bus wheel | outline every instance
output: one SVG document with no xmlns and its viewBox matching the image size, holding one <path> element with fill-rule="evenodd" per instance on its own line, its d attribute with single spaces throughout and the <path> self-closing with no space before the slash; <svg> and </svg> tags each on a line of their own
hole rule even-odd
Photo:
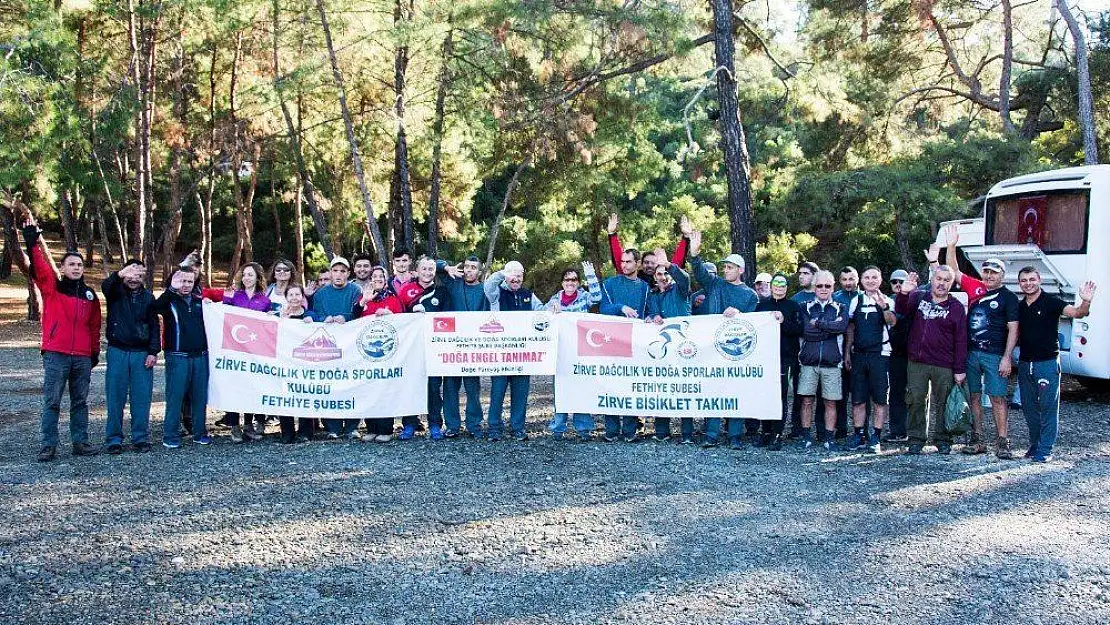
<svg viewBox="0 0 1110 625">
<path fill-rule="evenodd" d="M 1106 379 L 1083 376 L 1076 376 L 1077 380 L 1088 390 L 1095 393 L 1105 393 L 1110 392 L 1110 380 Z"/>
</svg>

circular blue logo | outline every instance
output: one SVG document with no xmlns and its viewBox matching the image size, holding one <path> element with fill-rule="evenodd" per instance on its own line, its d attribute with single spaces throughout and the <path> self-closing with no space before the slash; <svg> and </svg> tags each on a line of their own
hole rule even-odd
<svg viewBox="0 0 1110 625">
<path fill-rule="evenodd" d="M 743 319 L 726 319 L 719 327 L 715 335 L 715 348 L 726 359 L 737 361 L 746 359 L 753 353 L 758 343 L 758 334 L 754 325 Z"/>
</svg>

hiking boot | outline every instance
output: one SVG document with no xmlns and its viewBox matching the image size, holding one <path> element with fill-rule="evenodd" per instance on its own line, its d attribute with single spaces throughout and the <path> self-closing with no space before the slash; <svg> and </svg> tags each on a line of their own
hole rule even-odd
<svg viewBox="0 0 1110 625">
<path fill-rule="evenodd" d="M 618 440 L 618 436 L 616 435 L 605 434 L 602 439 L 606 442 L 615 442 Z"/>
<path fill-rule="evenodd" d="M 969 455 L 978 455 L 986 453 L 987 449 L 981 436 L 977 433 L 972 433 L 969 438 L 963 449 L 963 453 Z"/>
<path fill-rule="evenodd" d="M 907 455 L 921 455 L 923 450 L 923 444 L 913 443 L 915 444 L 910 444 L 906 452 Z"/>
<path fill-rule="evenodd" d="M 908 442 L 908 435 L 887 435 L 883 440 L 883 442 L 894 444 L 900 444 Z"/>
<path fill-rule="evenodd" d="M 664 443 L 669 440 L 669 436 L 662 435 L 656 434 L 652 436 L 652 441 L 659 443 Z"/>
<path fill-rule="evenodd" d="M 244 437 L 252 441 L 257 441 L 262 439 L 262 435 L 257 432 L 253 423 L 254 422 L 248 422 L 245 426 L 242 431 Z"/>
<path fill-rule="evenodd" d="M 211 445 L 212 441 L 209 435 L 202 436 L 193 438 L 194 443 L 204 446 Z"/>
<path fill-rule="evenodd" d="M 635 443 L 640 440 L 639 436 L 636 432 L 632 434 L 628 435 L 623 438 L 624 442 L 629 443 Z"/>
<path fill-rule="evenodd" d="M 451 439 L 457 438 L 459 435 L 459 429 L 445 429 L 443 433 L 444 438 Z"/>
<path fill-rule="evenodd" d="M 242 429 L 238 426 L 232 426 L 230 429 L 230 437 L 233 443 L 240 444 L 244 442 L 244 438 Z"/>
<path fill-rule="evenodd" d="M 853 451 L 862 449 L 866 447 L 864 436 L 858 433 L 853 433 L 845 445 L 844 449 Z"/>
<path fill-rule="evenodd" d="M 56 448 L 53 446 L 44 446 L 40 451 L 37 457 L 37 461 L 42 462 L 48 462 L 54 460 L 56 455 Z"/>
<path fill-rule="evenodd" d="M 842 446 L 836 443 L 834 439 L 830 437 L 826 437 L 825 441 L 821 444 L 824 451 L 829 452 L 834 452 L 843 451 Z"/>
<path fill-rule="evenodd" d="M 97 456 L 100 452 L 100 447 L 86 442 L 74 443 L 72 446 L 72 455 L 77 456 Z"/>
<path fill-rule="evenodd" d="M 783 447 L 783 440 L 781 435 L 772 435 L 768 441 L 766 445 L 766 450 L 774 452 L 781 451 Z"/>
<path fill-rule="evenodd" d="M 133 451 L 140 453 L 146 453 L 151 451 L 152 447 L 149 442 L 143 441 L 144 442 L 133 443 Z"/>
<path fill-rule="evenodd" d="M 529 437 L 526 432 L 522 431 L 514 432 L 511 434 L 511 438 L 516 441 L 521 442 L 528 441 Z"/>
<path fill-rule="evenodd" d="M 1038 453 L 1038 454 L 1034 455 L 1032 459 L 1033 463 L 1041 463 L 1041 464 L 1050 462 L 1054 457 L 1050 454 L 1046 455 L 1042 455 Z"/>
<path fill-rule="evenodd" d="M 995 452 L 998 459 L 1006 460 L 1010 460 L 1014 459 L 1012 448 L 1008 437 L 999 437 L 996 441 L 996 448 Z"/>
<path fill-rule="evenodd" d="M 803 432 L 800 438 L 800 442 L 802 449 L 808 450 L 814 446 L 814 441 L 813 436 L 811 432 L 805 431 L 807 432 Z"/>
<path fill-rule="evenodd" d="M 691 436 L 682 436 L 680 443 L 682 445 L 692 445 L 696 443 Z"/>
<path fill-rule="evenodd" d="M 113 443 L 106 446 L 105 453 L 112 455 L 118 455 L 122 454 L 124 450 L 122 445 L 117 443 Z"/>
<path fill-rule="evenodd" d="M 163 440 L 162 445 L 167 449 L 179 449 L 181 446 L 180 442 L 171 442 Z"/>
<path fill-rule="evenodd" d="M 941 455 L 950 455 L 952 447 L 951 444 L 942 442 L 940 443 L 936 443 L 937 453 Z"/>
<path fill-rule="evenodd" d="M 393 439 L 393 434 L 380 434 L 373 437 L 373 440 L 378 443 L 390 443 Z"/>
<path fill-rule="evenodd" d="M 702 444 L 702 448 L 706 449 L 713 448 L 717 447 L 719 443 L 717 437 L 712 437 L 707 435 Z"/>
<path fill-rule="evenodd" d="M 882 452 L 881 447 L 880 437 L 872 433 L 868 438 L 867 444 L 864 450 L 869 453 L 873 453 L 877 454 Z"/>
</svg>

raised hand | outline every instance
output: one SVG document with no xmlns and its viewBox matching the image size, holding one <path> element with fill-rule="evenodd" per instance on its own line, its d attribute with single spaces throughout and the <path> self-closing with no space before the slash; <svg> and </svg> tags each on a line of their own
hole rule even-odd
<svg viewBox="0 0 1110 625">
<path fill-rule="evenodd" d="M 192 267 L 200 263 L 200 257 L 199 250 L 194 249 L 188 254 L 182 260 L 179 264 L 180 267 Z"/>
<path fill-rule="evenodd" d="M 885 307 L 887 305 L 885 297 L 882 293 L 877 291 L 877 292 L 871 294 L 870 296 L 875 305 L 881 308 Z"/>
<path fill-rule="evenodd" d="M 583 266 L 584 273 L 591 274 L 595 273 L 594 267 L 591 261 L 587 260 L 582 262 L 582 268 Z"/>
<path fill-rule="evenodd" d="M 915 272 L 910 272 L 908 276 L 903 283 L 901 292 L 908 295 L 918 288 L 919 284 L 919 275 Z"/>
<path fill-rule="evenodd" d="M 957 224 L 950 224 L 945 227 L 944 232 L 946 243 L 949 246 L 957 246 L 960 237 L 959 232 L 959 228 Z"/>
<path fill-rule="evenodd" d="M 1090 302 L 1094 297 L 1097 287 L 1093 281 L 1087 281 L 1080 289 L 1078 294 L 1079 294 L 1080 299 L 1086 302 Z"/>
<path fill-rule="evenodd" d="M 461 267 L 461 263 L 454 265 L 449 265 L 445 266 L 444 271 L 451 277 L 457 279 L 461 278 L 463 274 Z"/>
<path fill-rule="evenodd" d="M 693 225 L 688 216 L 684 215 L 680 218 L 679 226 L 681 234 L 689 239 L 693 231 Z"/>
<path fill-rule="evenodd" d="M 617 231 L 619 224 L 619 216 L 615 213 L 611 213 L 608 220 L 607 230 L 610 235 L 615 233 Z"/>
<path fill-rule="evenodd" d="M 693 230 L 689 236 L 690 242 L 690 256 L 699 256 L 702 244 L 702 231 Z"/>
<path fill-rule="evenodd" d="M 924 251 L 926 258 L 929 263 L 938 262 L 939 258 L 940 247 L 935 242 L 930 245 L 928 249 Z"/>
<path fill-rule="evenodd" d="M 662 247 L 658 247 L 652 252 L 656 260 L 657 266 L 661 266 L 666 267 L 670 264 L 668 257 L 665 251 Z"/>
</svg>

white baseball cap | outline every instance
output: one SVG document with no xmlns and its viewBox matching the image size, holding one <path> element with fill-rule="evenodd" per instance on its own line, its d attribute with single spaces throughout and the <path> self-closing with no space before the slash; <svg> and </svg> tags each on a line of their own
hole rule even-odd
<svg viewBox="0 0 1110 625">
<path fill-rule="evenodd" d="M 988 269 L 1000 273 L 1005 273 L 1006 269 L 1006 265 L 1003 260 L 996 258 L 987 258 L 981 265 L 981 269 Z"/>
<path fill-rule="evenodd" d="M 335 256 L 331 261 L 328 268 L 338 265 L 342 265 L 350 269 L 351 267 L 350 263 L 345 257 L 339 256 Z"/>
<path fill-rule="evenodd" d="M 770 283 L 772 278 L 770 274 L 765 272 L 761 272 L 756 276 L 755 281 L 757 283 L 763 282 L 766 283 Z"/>
</svg>

